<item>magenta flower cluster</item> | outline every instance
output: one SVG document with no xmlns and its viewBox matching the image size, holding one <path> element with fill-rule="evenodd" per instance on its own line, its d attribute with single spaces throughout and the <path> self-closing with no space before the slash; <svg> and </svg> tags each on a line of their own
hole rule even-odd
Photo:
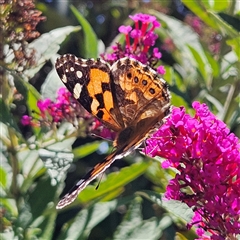
<svg viewBox="0 0 240 240">
<path fill-rule="evenodd" d="M 112 131 L 106 128 L 96 119 L 89 113 L 74 99 L 69 91 L 64 87 L 63 87 L 58 90 L 57 95 L 56 101 L 53 101 L 48 98 L 47 99 L 39 100 L 37 103 L 38 108 L 40 113 L 31 114 L 37 117 L 33 117 L 28 115 L 24 115 L 21 120 L 22 125 L 36 127 L 46 127 L 53 128 L 53 125 L 58 125 L 64 122 L 72 123 L 76 127 L 86 132 L 84 133 L 88 135 L 91 131 L 91 134 L 98 136 L 105 139 L 113 140 L 116 135 Z M 85 126 L 85 129 L 82 127 Z"/>
<path fill-rule="evenodd" d="M 158 36 L 154 31 L 155 29 L 161 27 L 160 23 L 155 19 L 157 17 L 142 13 L 138 13 L 133 16 L 129 16 L 134 22 L 134 27 L 130 26 L 125 26 L 123 25 L 119 27 L 119 32 L 125 35 L 125 47 L 120 44 L 115 45 L 112 47 L 113 51 L 112 53 L 102 55 L 102 58 L 112 64 L 112 63 L 121 58 L 126 56 L 131 57 L 143 63 L 148 65 L 154 69 L 158 61 L 162 56 L 162 55 L 158 48 L 154 46 L 158 37 Z M 163 66 L 158 66 L 156 69 L 159 74 L 165 74 L 165 70 Z"/>
<path fill-rule="evenodd" d="M 186 113 L 184 108 L 173 108 L 171 116 L 167 119 L 165 124 L 147 141 L 146 153 L 153 157 L 158 156 L 168 159 L 162 165 L 163 168 L 170 167 L 177 169 L 176 177 L 170 181 L 165 195 L 167 199 L 173 199 L 181 201 L 193 208 L 195 215 L 188 227 L 195 225 L 199 228 L 197 233 L 203 237 L 205 231 L 212 234 L 209 239 L 223 239 L 240 234 L 240 145 L 239 140 L 227 127 L 223 122 L 219 120 L 211 113 L 206 105 L 194 101 L 193 106 L 196 112 L 194 118 Z"/>
<path fill-rule="evenodd" d="M 36 117 L 36 118 L 31 117 L 33 116 L 24 115 L 21 120 L 22 125 L 41 126 L 45 125 L 49 126 L 54 123 L 59 123 L 64 121 L 68 121 L 73 123 L 75 124 L 77 118 L 81 116 L 82 117 L 87 117 L 89 118 L 90 116 L 79 104 L 72 96 L 70 92 L 64 87 L 63 87 L 58 90 L 57 95 L 56 101 L 53 101 L 48 98 L 42 100 L 38 100 L 37 105 L 39 109 L 40 113 L 35 113 Z"/>
</svg>

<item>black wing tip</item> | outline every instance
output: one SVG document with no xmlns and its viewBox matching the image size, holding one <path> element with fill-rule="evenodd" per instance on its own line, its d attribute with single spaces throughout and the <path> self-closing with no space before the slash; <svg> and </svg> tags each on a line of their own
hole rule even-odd
<svg viewBox="0 0 240 240">
<path fill-rule="evenodd" d="M 76 199 L 78 194 L 77 195 L 73 194 L 69 194 L 69 193 L 65 195 L 58 203 L 56 207 L 56 209 L 61 209 L 71 204 Z"/>
</svg>

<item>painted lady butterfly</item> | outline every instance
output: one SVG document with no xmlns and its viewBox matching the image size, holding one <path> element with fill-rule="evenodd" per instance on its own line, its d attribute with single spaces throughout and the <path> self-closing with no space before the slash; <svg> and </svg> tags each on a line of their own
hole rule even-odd
<svg viewBox="0 0 240 240">
<path fill-rule="evenodd" d="M 62 81 L 73 95 L 86 110 L 101 121 L 108 128 L 115 131 L 117 135 L 113 143 L 115 150 L 100 163 L 99 163 L 80 180 L 58 203 L 57 208 L 60 209 L 73 202 L 81 191 L 93 180 L 102 173 L 116 160 L 125 156 L 138 147 L 150 133 L 158 123 L 162 124 L 162 119 L 170 112 L 170 95 L 167 84 L 163 79 L 158 77 L 157 73 L 152 69 L 136 60 L 127 57 L 120 59 L 110 66 L 105 62 L 99 59 L 95 60 L 91 59 L 86 60 L 78 58 L 70 54 L 66 54 L 58 58 L 56 62 L 56 70 Z"/>
</svg>

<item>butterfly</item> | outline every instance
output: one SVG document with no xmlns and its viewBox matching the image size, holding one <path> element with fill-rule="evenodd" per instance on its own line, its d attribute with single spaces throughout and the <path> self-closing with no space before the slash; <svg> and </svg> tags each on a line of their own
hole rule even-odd
<svg viewBox="0 0 240 240">
<path fill-rule="evenodd" d="M 75 99 L 91 114 L 101 121 L 103 125 L 117 133 L 113 143 L 114 151 L 85 175 L 59 202 L 56 208 L 60 209 L 73 202 L 81 191 L 93 180 L 107 169 L 114 161 L 127 155 L 140 146 L 153 130 L 156 125 L 161 125 L 163 118 L 169 114 L 170 110 L 170 94 L 167 83 L 151 68 L 132 58 L 127 57 L 117 60 L 112 66 L 100 59 L 82 59 L 70 54 L 65 54 L 57 59 L 55 66 L 58 74 L 61 80 L 72 94 Z"/>
</svg>

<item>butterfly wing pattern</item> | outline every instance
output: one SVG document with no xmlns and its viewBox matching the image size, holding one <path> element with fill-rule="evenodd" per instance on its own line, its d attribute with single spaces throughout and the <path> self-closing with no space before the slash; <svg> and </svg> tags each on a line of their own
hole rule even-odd
<svg viewBox="0 0 240 240">
<path fill-rule="evenodd" d="M 113 144 L 115 150 L 100 163 L 99 163 L 82 178 L 58 203 L 57 208 L 60 209 L 73 202 L 81 191 L 93 180 L 102 173 L 117 159 L 119 159 L 128 154 L 139 146 L 149 134 L 156 124 L 161 124 L 163 118 L 170 113 L 170 94 L 165 80 L 159 78 L 156 72 L 147 66 L 134 59 L 126 57 L 118 60 L 111 66 L 99 59 L 95 60 L 91 59 L 85 60 L 70 54 L 66 54 L 58 58 L 56 62 L 56 69 L 60 78 L 74 97 L 88 112 L 97 118 L 107 127 L 117 133 L 116 137 Z"/>
</svg>

